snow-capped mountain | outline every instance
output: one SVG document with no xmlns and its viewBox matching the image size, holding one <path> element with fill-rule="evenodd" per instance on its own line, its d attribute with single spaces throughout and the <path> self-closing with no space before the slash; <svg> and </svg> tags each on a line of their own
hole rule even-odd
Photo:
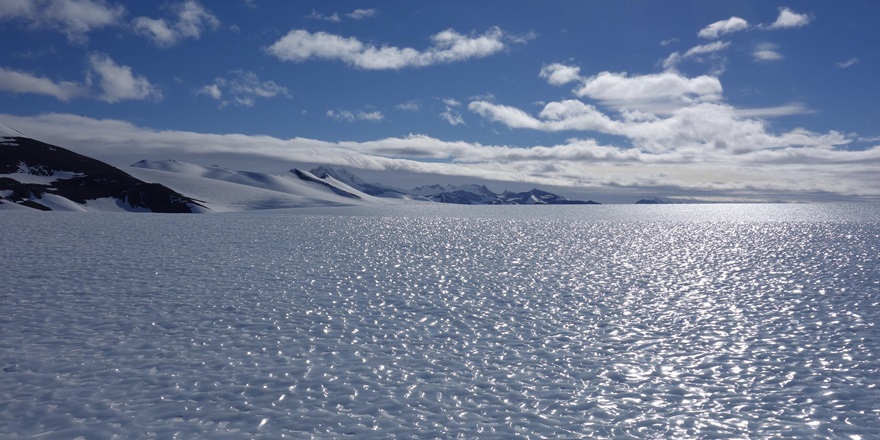
<svg viewBox="0 0 880 440">
<path fill-rule="evenodd" d="M 674 203 L 660 198 L 651 198 L 649 199 L 641 199 L 634 203 L 636 204 L 670 204 Z"/>
<path fill-rule="evenodd" d="M 518 193 L 507 191 L 500 194 L 493 192 L 486 185 L 468 184 L 459 185 L 447 184 L 434 184 L 421 186 L 408 190 L 397 189 L 369 183 L 347 170 L 338 170 L 326 166 L 322 166 L 312 170 L 313 175 L 325 177 L 331 176 L 363 192 L 381 197 L 409 198 L 413 200 L 425 200 L 443 203 L 485 205 L 555 204 L 596 204 L 596 202 L 571 200 L 561 196 L 537 189 Z"/>
<path fill-rule="evenodd" d="M 31 139 L 8 127 L 0 125 L 0 209 L 26 209 L 82 211 L 209 212 L 219 212 L 325 206 L 379 206 L 383 205 L 438 202 L 443 203 L 492 205 L 501 204 L 582 204 L 595 202 L 572 201 L 560 196 L 536 189 L 520 193 L 511 192 L 495 193 L 484 185 L 426 185 L 404 190 L 365 181 L 350 171 L 322 166 L 309 171 L 294 168 L 285 173 L 277 174 L 232 170 L 217 166 L 206 166 L 172 160 L 152 161 L 142 160 L 123 170 L 63 148 Z"/>
<path fill-rule="evenodd" d="M 160 184 L 144 182 L 110 165 L 63 148 L 28 138 L 6 127 L 0 134 L 0 209 L 22 209 L 80 211 L 138 211 L 172 213 L 187 213 L 203 211 L 204 207 L 199 201 L 172 190 Z"/>
<path fill-rule="evenodd" d="M 347 170 L 343 169 L 336 169 L 325 166 L 320 166 L 309 171 L 314 175 L 322 179 L 326 179 L 331 178 L 336 180 L 369 195 L 378 197 L 391 198 L 408 199 L 410 195 L 393 188 L 377 184 L 372 184 L 366 182 L 358 176 Z"/>
</svg>

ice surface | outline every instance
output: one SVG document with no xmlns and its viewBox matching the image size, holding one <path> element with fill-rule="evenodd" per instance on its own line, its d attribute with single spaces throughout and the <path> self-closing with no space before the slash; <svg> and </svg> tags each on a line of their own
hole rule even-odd
<svg viewBox="0 0 880 440">
<path fill-rule="evenodd" d="M 758 438 L 875 438 L 880 436 L 880 215 L 815 215 L 823 206 L 781 207 L 748 216 L 749 207 L 735 206 L 725 221 L 715 209 L 707 221 L 693 215 L 700 207 L 568 207 L 565 218 L 536 217 L 536 209 L 416 211 L 412 208 L 354 215 L 308 215 L 301 212 L 195 216 L 0 212 L 0 356 L 0 438 L 281 438 L 360 438 L 581 438 L 585 437 Z M 648 209 L 664 221 L 633 221 L 632 214 Z"/>
</svg>

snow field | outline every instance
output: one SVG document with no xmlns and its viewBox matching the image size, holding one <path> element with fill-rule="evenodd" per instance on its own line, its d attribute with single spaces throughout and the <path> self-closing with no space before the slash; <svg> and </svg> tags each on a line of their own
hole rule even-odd
<svg viewBox="0 0 880 440">
<path fill-rule="evenodd" d="M 207 216 L 5 213 L 0 219 L 2 261 L 14 261 L 15 269 L 0 272 L 0 433 L 6 437 L 77 438 L 145 437 L 276 438 L 400 437 L 484 438 L 657 436 L 672 437 L 870 437 L 880 435 L 880 362 L 876 323 L 880 322 L 880 230 L 877 222 L 699 222 L 684 214 L 681 221 L 645 222 L 507 218 L 395 217 L 383 216 L 309 215 L 286 213 Z"/>
</svg>

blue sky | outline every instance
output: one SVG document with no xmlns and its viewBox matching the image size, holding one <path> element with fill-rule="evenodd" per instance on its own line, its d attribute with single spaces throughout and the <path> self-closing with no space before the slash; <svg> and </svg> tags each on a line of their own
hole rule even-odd
<svg viewBox="0 0 880 440">
<path fill-rule="evenodd" d="M 377 180 L 407 185 L 449 181 L 497 181 L 495 189 L 541 186 L 576 197 L 625 202 L 643 197 L 698 198 L 709 200 L 870 200 L 880 198 L 880 83 L 880 29 L 873 23 L 880 14 L 880 1 L 816 2 L 599 1 L 359 2 L 237 0 L 224 1 L 0 0 L 0 121 L 26 134 L 122 166 L 141 159 L 176 159 L 259 171 L 282 171 L 295 166 L 326 164 L 348 168 Z"/>
</svg>

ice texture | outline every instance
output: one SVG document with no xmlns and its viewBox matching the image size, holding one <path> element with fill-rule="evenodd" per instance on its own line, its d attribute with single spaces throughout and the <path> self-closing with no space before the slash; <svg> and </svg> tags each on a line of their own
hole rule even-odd
<svg viewBox="0 0 880 440">
<path fill-rule="evenodd" d="M 492 211 L 490 216 L 429 214 L 309 215 L 297 211 L 199 216 L 3 212 L 0 221 L 0 438 L 334 438 L 350 436 L 378 438 L 786 437 L 876 438 L 880 433 L 880 218 L 834 221 L 796 218 L 802 207 L 780 208 L 777 220 L 742 220 L 749 208 L 740 206 L 729 220 L 699 220 L 685 206 L 586 207 L 567 209 L 567 218 L 499 215 L 526 211 Z M 664 221 L 633 221 L 618 213 L 650 209 Z M 590 217 L 603 208 L 601 221 Z"/>
</svg>

